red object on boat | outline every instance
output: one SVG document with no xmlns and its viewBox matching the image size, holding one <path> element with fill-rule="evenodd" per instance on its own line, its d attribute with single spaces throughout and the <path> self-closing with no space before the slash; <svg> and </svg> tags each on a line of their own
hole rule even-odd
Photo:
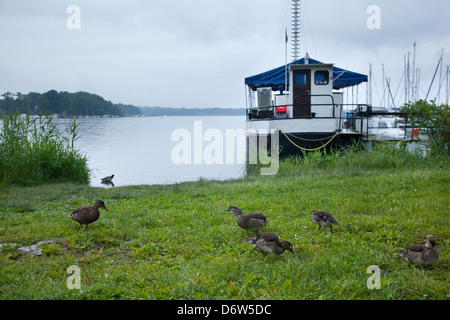
<svg viewBox="0 0 450 320">
<path fill-rule="evenodd" d="M 275 108 L 275 113 L 286 113 L 287 111 L 287 107 L 285 106 L 278 106 L 276 107 Z"/>
</svg>

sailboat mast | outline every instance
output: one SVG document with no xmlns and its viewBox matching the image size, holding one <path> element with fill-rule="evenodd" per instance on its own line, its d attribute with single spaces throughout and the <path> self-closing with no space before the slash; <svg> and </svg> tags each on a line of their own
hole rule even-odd
<svg viewBox="0 0 450 320">
<path fill-rule="evenodd" d="M 382 64 L 382 80 L 383 88 L 383 92 L 382 103 L 381 101 L 380 107 L 384 107 L 385 105 L 385 98 L 386 90 L 385 75 L 384 64 Z"/>
<path fill-rule="evenodd" d="M 408 91 L 409 83 L 409 69 L 407 61 L 407 58 L 408 54 L 405 54 L 404 57 L 404 69 L 405 81 L 404 79 L 405 85 L 405 103 L 408 103 L 409 101 L 409 89 Z"/>
<path fill-rule="evenodd" d="M 367 105 L 372 106 L 372 63 L 369 63 L 369 74 L 367 88 L 367 92 L 366 97 L 367 95 L 366 101 Z"/>
<path fill-rule="evenodd" d="M 450 66 L 447 66 L 446 75 L 446 104 L 448 107 L 449 93 L 449 78 L 450 70 Z"/>
<path fill-rule="evenodd" d="M 416 80 L 416 71 L 415 67 L 416 53 L 416 42 L 414 42 L 413 48 L 414 46 L 413 56 L 413 60 L 412 77 L 412 100 L 415 101 L 417 100 Z"/>
<path fill-rule="evenodd" d="M 440 103 L 440 94 L 442 82 L 442 80 L 441 82 L 442 76 L 443 54 L 444 49 L 441 49 L 441 53 L 440 62 L 441 60 L 439 75 L 439 87 L 437 95 L 437 100 L 438 106 Z"/>
</svg>

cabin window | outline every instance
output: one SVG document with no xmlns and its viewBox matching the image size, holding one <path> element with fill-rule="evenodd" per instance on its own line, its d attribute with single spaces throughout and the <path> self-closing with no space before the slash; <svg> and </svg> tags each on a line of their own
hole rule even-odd
<svg viewBox="0 0 450 320">
<path fill-rule="evenodd" d="M 323 71 L 317 71 L 315 72 L 314 83 L 317 85 L 327 85 L 329 82 L 329 72 L 325 70 Z"/>
<path fill-rule="evenodd" d="M 296 73 L 295 76 L 295 84 L 300 85 L 305 85 L 306 83 L 306 74 L 304 73 Z"/>
</svg>

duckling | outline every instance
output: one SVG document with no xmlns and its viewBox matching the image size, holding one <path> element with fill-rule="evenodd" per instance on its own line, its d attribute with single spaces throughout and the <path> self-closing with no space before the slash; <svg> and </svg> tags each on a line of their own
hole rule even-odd
<svg viewBox="0 0 450 320">
<path fill-rule="evenodd" d="M 430 264 L 436 261 L 439 255 L 437 251 L 436 244 L 435 240 L 429 238 L 425 244 L 416 244 L 406 248 L 402 250 L 402 252 L 395 255 L 402 257 L 407 261 L 414 264 Z"/>
<path fill-rule="evenodd" d="M 257 231 L 263 228 L 268 222 L 266 215 L 260 213 L 254 212 L 250 212 L 244 215 L 241 209 L 235 206 L 230 206 L 226 211 L 233 213 L 236 217 L 236 221 L 238 226 L 248 231 Z"/>
<path fill-rule="evenodd" d="M 330 231 L 332 234 L 332 225 L 340 225 L 332 216 L 330 213 L 324 210 L 312 210 L 310 213 L 311 217 L 311 221 L 319 225 L 319 231 L 321 227 L 322 226 L 326 227 L 330 226 Z"/>
<path fill-rule="evenodd" d="M 112 176 L 107 176 L 101 179 L 102 183 L 111 183 L 114 176 L 114 174 L 110 175 Z"/>
<path fill-rule="evenodd" d="M 280 255 L 286 250 L 288 250 L 294 254 L 295 254 L 293 247 L 291 243 L 287 241 L 281 241 L 279 237 L 272 233 L 264 232 L 257 234 L 251 238 L 244 241 L 251 243 L 254 249 L 264 254 L 271 253 L 276 255 Z"/>
<path fill-rule="evenodd" d="M 78 208 L 74 210 L 73 211 L 73 212 L 68 216 L 79 223 L 82 228 L 84 223 L 86 229 L 87 229 L 89 224 L 94 222 L 99 219 L 100 215 L 99 208 L 103 208 L 107 211 L 109 211 L 106 207 L 104 202 L 101 200 L 96 200 L 93 206 L 83 206 Z"/>
</svg>

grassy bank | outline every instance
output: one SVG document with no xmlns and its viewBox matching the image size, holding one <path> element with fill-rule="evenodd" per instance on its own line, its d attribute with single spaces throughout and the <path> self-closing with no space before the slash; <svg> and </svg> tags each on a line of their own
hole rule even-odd
<svg viewBox="0 0 450 320">
<path fill-rule="evenodd" d="M 37 187 L 9 187 L 0 189 L 0 243 L 17 243 L 17 246 L 3 246 L 0 258 L 0 299 L 348 299 L 450 299 L 449 200 L 449 158 L 435 160 L 403 162 L 398 159 L 389 164 L 385 160 L 378 160 L 385 165 L 375 165 L 378 155 L 372 154 L 373 164 L 347 160 L 314 160 L 313 156 L 305 161 L 292 159 L 282 163 L 278 175 L 272 176 L 251 175 L 243 179 L 222 182 L 201 181 L 162 186 L 133 186 L 104 189 L 71 184 L 46 185 Z M 273 232 L 294 244 L 297 255 L 286 252 L 281 256 L 264 257 L 243 241 L 250 236 L 237 226 L 233 215 L 223 211 L 230 205 L 237 205 L 245 211 L 265 212 L 270 222 L 264 231 Z M 424 240 L 433 236 L 440 248 L 440 259 L 432 266 L 412 266 L 393 256 L 404 247 Z M 92 203 L 97 199 L 103 199 L 110 212 L 102 211 L 100 219 L 85 230 L 67 216 L 75 207 Z M 319 230 L 308 220 L 311 209 L 327 209 L 340 223 L 331 236 L 328 230 Z M 367 267 L 378 265 L 381 272 L 381 289 L 368 290 L 367 285 Z M 26 255 L 15 250 L 18 246 L 30 245 L 45 240 L 55 240 L 53 244 L 42 245 L 43 256 Z M 81 289 L 68 290 L 66 269 L 73 264 L 80 268 Z"/>
</svg>

